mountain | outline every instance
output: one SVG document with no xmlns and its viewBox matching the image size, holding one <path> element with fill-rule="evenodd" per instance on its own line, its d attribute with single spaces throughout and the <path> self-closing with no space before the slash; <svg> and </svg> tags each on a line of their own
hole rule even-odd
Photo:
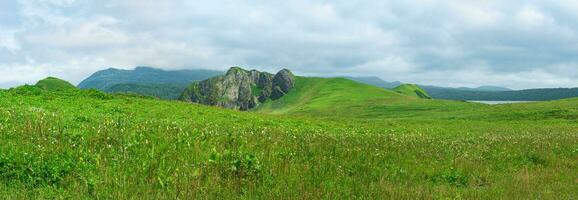
<svg viewBox="0 0 578 200">
<path fill-rule="evenodd" d="M 35 86 L 45 90 L 52 91 L 69 90 L 73 90 L 77 89 L 75 86 L 68 82 L 54 77 L 48 77 L 46 78 L 41 80 L 36 83 Z"/>
<path fill-rule="evenodd" d="M 90 88 L 108 92 L 123 92 L 140 94 L 145 95 L 150 95 L 165 99 L 174 99 L 178 98 L 183 90 L 193 81 L 202 80 L 223 74 L 221 71 L 207 70 L 163 70 L 150 67 L 137 67 L 133 70 L 124 70 L 111 68 L 106 70 L 99 71 L 93 74 L 78 85 L 79 88 L 86 89 Z"/>
<path fill-rule="evenodd" d="M 106 89 L 106 92 L 113 93 L 128 93 L 157 97 L 161 99 L 170 99 L 175 100 L 179 98 L 181 94 L 186 88 L 186 84 L 180 84 L 176 83 L 172 84 L 141 84 L 128 83 L 124 84 L 116 84 Z"/>
<path fill-rule="evenodd" d="M 449 90 L 441 88 L 431 87 L 423 87 L 432 97 L 440 99 L 463 100 L 495 101 L 538 101 L 555 100 L 569 98 L 578 97 L 578 88 L 557 88 L 535 89 L 508 91 L 477 91 L 455 90 Z"/>
<path fill-rule="evenodd" d="M 372 76 L 367 76 L 365 77 L 342 77 L 345 78 L 367 84 L 388 89 L 392 89 L 399 86 L 403 84 L 402 82 L 397 81 L 393 82 L 389 82 L 385 81 L 378 77 Z"/>
<path fill-rule="evenodd" d="M 505 87 L 497 86 L 482 86 L 474 88 L 466 87 L 443 87 L 428 85 L 417 85 L 421 88 L 432 98 L 438 99 L 459 100 L 499 101 L 535 101 L 556 100 L 568 98 L 578 97 L 578 88 L 549 88 L 539 89 L 513 90 Z M 345 78 L 359 82 L 371 85 L 388 89 L 393 89 L 403 84 L 400 82 L 388 82 L 376 77 L 345 77 Z"/>
<path fill-rule="evenodd" d="M 294 86 L 294 76 L 288 69 L 283 69 L 274 75 L 266 72 L 261 72 L 254 70 L 249 71 L 238 67 L 233 67 L 227 71 L 225 75 L 219 76 L 202 81 L 192 83 L 183 93 L 180 99 L 184 101 L 198 103 L 242 110 L 249 110 L 268 100 L 275 100 L 280 98 L 290 91 Z"/>
<path fill-rule="evenodd" d="M 475 88 L 471 88 L 471 90 L 478 91 L 512 91 L 512 89 L 504 87 L 498 86 L 482 86 Z M 464 89 L 463 87 L 459 89 Z M 470 88 L 465 88 L 466 90 Z"/>
<path fill-rule="evenodd" d="M 424 99 L 432 99 L 432 97 L 425 91 L 419 86 L 414 84 L 404 84 L 394 88 L 393 91 L 395 91 L 399 93 L 417 97 Z"/>
</svg>

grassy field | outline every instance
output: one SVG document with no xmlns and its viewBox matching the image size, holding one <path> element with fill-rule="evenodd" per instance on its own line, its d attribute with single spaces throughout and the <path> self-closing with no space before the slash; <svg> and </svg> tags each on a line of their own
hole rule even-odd
<svg viewBox="0 0 578 200">
<path fill-rule="evenodd" d="M 136 199 L 353 199 L 578 199 L 578 99 L 510 105 L 492 106 L 462 102 L 421 99 L 342 79 L 298 78 L 295 89 L 278 101 L 268 102 L 252 112 L 239 112 L 212 107 L 126 95 L 111 95 L 91 90 L 71 90 L 51 92 L 30 86 L 0 92 L 0 199 Z"/>
</svg>

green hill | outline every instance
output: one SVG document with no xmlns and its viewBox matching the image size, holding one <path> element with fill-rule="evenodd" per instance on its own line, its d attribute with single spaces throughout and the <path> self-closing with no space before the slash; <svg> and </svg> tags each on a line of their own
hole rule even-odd
<svg viewBox="0 0 578 200">
<path fill-rule="evenodd" d="M 365 104 L 381 100 L 394 101 L 409 98 L 391 91 L 357 82 L 343 78 L 324 78 L 302 77 L 295 77 L 295 88 L 284 97 L 278 100 L 267 102 L 256 109 L 256 111 L 276 113 L 317 112 L 326 112 L 346 109 L 347 108 L 363 106 Z"/>
<path fill-rule="evenodd" d="M 423 89 L 419 86 L 414 84 L 404 84 L 394 88 L 393 91 L 403 94 L 413 96 L 424 99 L 432 99 L 432 97 Z"/>
<path fill-rule="evenodd" d="M 418 117 L 425 111 L 438 112 L 450 110 L 456 111 L 466 109 L 474 109 L 483 105 L 455 101 L 439 100 L 430 100 L 418 98 L 413 95 L 407 95 L 378 87 L 364 84 L 344 78 L 320 78 L 296 77 L 295 84 L 295 88 L 279 100 L 266 102 L 252 111 L 266 113 L 299 115 L 323 117 L 335 117 L 378 118 L 390 116 Z"/>
<path fill-rule="evenodd" d="M 54 77 L 49 77 L 39 81 L 34 85 L 45 90 L 53 91 L 66 90 L 72 90 L 77 89 L 75 86 L 68 82 Z"/>
</svg>

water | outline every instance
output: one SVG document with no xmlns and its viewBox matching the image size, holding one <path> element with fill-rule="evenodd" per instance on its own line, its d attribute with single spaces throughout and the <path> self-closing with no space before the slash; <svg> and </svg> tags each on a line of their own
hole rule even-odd
<svg viewBox="0 0 578 200">
<path fill-rule="evenodd" d="M 491 105 L 508 104 L 523 103 L 536 102 L 534 101 L 467 101 L 470 102 L 481 103 Z"/>
</svg>

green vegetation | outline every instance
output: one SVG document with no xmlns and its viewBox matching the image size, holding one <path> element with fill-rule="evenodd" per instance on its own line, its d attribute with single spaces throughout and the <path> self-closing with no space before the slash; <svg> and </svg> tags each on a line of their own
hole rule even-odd
<svg viewBox="0 0 578 200">
<path fill-rule="evenodd" d="M 77 89 L 75 86 L 66 81 L 57 78 L 51 77 L 49 77 L 39 81 L 35 84 L 35 86 L 45 90 L 53 91 L 66 90 L 72 90 Z"/>
<path fill-rule="evenodd" d="M 425 113 L 421 111 L 449 111 L 454 112 L 460 110 L 480 107 L 484 105 L 453 101 L 420 99 L 413 95 L 405 95 L 389 90 L 356 82 L 354 81 L 342 78 L 318 78 L 296 77 L 295 88 L 282 98 L 276 101 L 268 101 L 255 109 L 253 111 L 267 113 L 336 118 L 363 118 L 402 117 L 419 117 Z"/>
<path fill-rule="evenodd" d="M 251 86 L 251 90 L 252 96 L 257 96 L 257 97 L 262 95 L 263 89 L 264 88 L 259 86 L 255 84 Z"/>
<path fill-rule="evenodd" d="M 112 95 L 93 90 L 46 91 L 34 86 L 24 86 L 0 92 L 0 188 L 0 198 L 5 199 L 233 199 L 514 199 L 576 199 L 578 195 L 578 118 L 577 99 L 509 105 L 492 106 L 472 103 L 423 99 L 343 79 L 329 79 L 296 77 L 295 88 L 279 100 L 267 102 L 252 112 L 240 112 L 214 107 L 170 101 L 157 100 L 118 94 Z"/>
<path fill-rule="evenodd" d="M 419 86 L 414 84 L 404 84 L 394 88 L 393 91 L 403 94 L 413 96 L 424 99 L 432 99 L 432 97 L 424 90 Z"/>
<path fill-rule="evenodd" d="M 157 97 L 161 99 L 176 100 L 180 97 L 181 93 L 185 90 L 186 86 L 182 84 L 116 84 L 107 89 L 106 88 L 106 92 L 113 93 L 124 93 L 142 95 Z"/>
<path fill-rule="evenodd" d="M 145 95 L 157 97 L 163 99 L 169 99 L 173 100 L 178 98 L 186 87 L 192 82 L 202 80 L 223 74 L 221 71 L 205 70 L 174 70 L 170 71 L 158 69 L 150 67 L 137 67 L 133 70 L 109 69 L 96 72 L 81 82 L 78 87 L 84 89 L 95 89 L 111 93 L 129 93 L 141 95 Z"/>
</svg>

